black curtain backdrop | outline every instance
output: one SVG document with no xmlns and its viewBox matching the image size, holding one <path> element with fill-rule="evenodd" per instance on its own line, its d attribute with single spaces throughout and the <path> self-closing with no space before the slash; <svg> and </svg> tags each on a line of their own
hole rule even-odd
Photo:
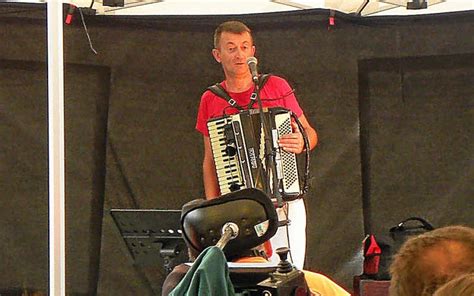
<svg viewBox="0 0 474 296">
<path fill-rule="evenodd" d="M 165 273 L 159 263 L 142 268 L 135 265 L 109 213 L 110 208 L 144 208 L 179 209 L 186 201 L 203 196 L 201 169 L 202 137 L 194 129 L 199 97 L 206 87 L 222 79 L 221 69 L 211 56 L 213 30 L 221 22 L 230 19 L 241 19 L 253 29 L 261 72 L 270 72 L 287 78 L 294 88 L 307 117 L 319 132 L 320 142 L 311 159 L 311 188 L 306 197 L 308 216 L 306 269 L 324 273 L 350 291 L 353 276 L 361 273 L 361 242 L 366 233 L 387 234 L 390 227 L 410 216 L 422 216 L 438 227 L 450 224 L 473 225 L 473 152 L 474 50 L 474 12 L 390 18 L 359 18 L 337 13 L 335 26 L 328 27 L 329 10 L 311 10 L 298 12 L 237 16 L 165 16 L 141 17 L 84 16 L 96 55 L 91 50 L 78 13 L 72 26 L 64 26 L 66 147 L 67 290 L 69 295 L 152 295 L 159 292 Z M 44 6 L 1 4 L 0 9 L 0 236 L 1 267 L 0 289 L 17 288 L 48 289 L 47 34 Z"/>
</svg>

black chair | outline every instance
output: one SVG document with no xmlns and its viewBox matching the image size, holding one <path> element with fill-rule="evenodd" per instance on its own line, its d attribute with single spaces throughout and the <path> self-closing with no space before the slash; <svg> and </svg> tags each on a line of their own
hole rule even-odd
<svg viewBox="0 0 474 296">
<path fill-rule="evenodd" d="M 276 233 L 278 226 L 278 219 L 274 205 L 268 196 L 258 189 L 245 189 L 233 192 L 212 200 L 194 200 L 184 205 L 182 209 L 181 219 L 183 236 L 192 257 L 197 255 L 209 246 L 219 246 L 225 255 L 228 262 L 252 254 L 256 254 L 252 250 L 271 238 Z M 282 259 L 278 265 L 255 264 L 251 267 L 247 264 L 233 264 L 229 266 L 231 280 L 236 292 L 245 292 L 249 295 L 307 295 L 309 292 L 302 272 L 293 267 L 286 259 L 288 249 L 276 250 Z M 178 266 L 167 278 L 163 287 L 163 294 L 166 295 L 179 281 L 184 275 L 187 270 L 186 266 Z"/>
</svg>

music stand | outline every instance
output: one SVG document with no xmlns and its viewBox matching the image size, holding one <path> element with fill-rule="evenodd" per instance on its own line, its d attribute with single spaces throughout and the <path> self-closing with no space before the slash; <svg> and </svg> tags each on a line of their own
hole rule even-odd
<svg viewBox="0 0 474 296">
<path fill-rule="evenodd" d="M 111 209 L 110 212 L 112 217 L 120 232 L 122 237 L 126 244 L 129 251 L 137 265 L 144 266 L 156 265 L 163 257 L 163 264 L 167 274 L 178 264 L 188 261 L 187 252 L 181 252 L 186 249 L 186 245 L 181 235 L 181 210 L 138 209 Z M 181 261 L 174 264 L 178 256 Z M 184 253 L 187 256 L 180 256 Z"/>
</svg>

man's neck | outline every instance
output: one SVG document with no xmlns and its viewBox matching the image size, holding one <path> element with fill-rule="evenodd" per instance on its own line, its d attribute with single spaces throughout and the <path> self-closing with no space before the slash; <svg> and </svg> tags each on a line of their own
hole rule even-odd
<svg viewBox="0 0 474 296">
<path fill-rule="evenodd" d="M 244 76 L 238 77 L 226 77 L 226 85 L 227 91 L 236 93 L 243 92 L 249 89 L 252 85 L 253 84 L 251 75 L 249 74 Z"/>
</svg>

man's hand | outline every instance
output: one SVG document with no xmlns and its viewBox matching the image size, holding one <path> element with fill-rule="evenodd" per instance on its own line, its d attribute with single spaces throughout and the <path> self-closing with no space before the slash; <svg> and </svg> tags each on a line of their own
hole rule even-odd
<svg viewBox="0 0 474 296">
<path fill-rule="evenodd" d="M 297 154 L 303 152 L 304 148 L 304 140 L 302 135 L 296 123 L 292 121 L 292 127 L 293 133 L 281 136 L 278 142 L 280 147 L 285 151 Z"/>
</svg>

